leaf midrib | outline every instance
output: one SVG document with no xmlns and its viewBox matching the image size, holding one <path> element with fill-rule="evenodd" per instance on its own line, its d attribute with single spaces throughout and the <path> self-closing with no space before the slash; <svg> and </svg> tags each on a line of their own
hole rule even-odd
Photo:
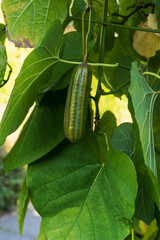
<svg viewBox="0 0 160 240">
<path fill-rule="evenodd" d="M 86 204 L 90 194 L 95 184 L 96 183 L 99 176 L 104 167 L 102 166 L 104 165 L 96 164 L 102 167 L 100 169 L 97 174 L 97 175 L 92 184 L 90 188 L 89 189 L 88 193 L 84 202 L 83 205 L 82 205 L 78 215 L 77 216 L 68 233 L 64 239 L 64 240 L 68 240 L 66 239 L 70 236 L 69 235 L 71 232 L 81 213 L 82 212 L 85 205 Z"/>
</svg>

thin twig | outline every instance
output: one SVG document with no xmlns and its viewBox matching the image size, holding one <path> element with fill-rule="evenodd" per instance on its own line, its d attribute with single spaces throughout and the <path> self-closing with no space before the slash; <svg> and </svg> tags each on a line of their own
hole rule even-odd
<svg viewBox="0 0 160 240">
<path fill-rule="evenodd" d="M 114 13 L 111 15 L 116 16 L 123 18 L 123 20 L 121 24 L 123 24 L 127 21 L 128 21 L 129 18 L 140 10 L 143 9 L 148 8 L 150 6 L 154 7 L 152 6 L 155 4 L 151 3 L 142 3 L 142 5 L 136 6 L 135 7 L 135 8 L 131 13 L 126 16 L 120 14 Z"/>
<path fill-rule="evenodd" d="M 114 94 L 121 90 L 122 89 L 130 83 L 130 80 L 127 81 L 118 88 L 119 89 L 108 91 L 110 92 L 106 92 L 102 91 L 101 94 L 102 95 L 109 95 Z"/>
<path fill-rule="evenodd" d="M 115 23 L 110 23 L 103 21 L 91 20 L 92 23 L 103 25 L 108 26 L 119 28 L 131 30 L 134 30 L 147 32 L 156 33 L 160 33 L 160 29 L 151 29 L 145 28 L 133 27 L 119 24 Z M 82 18 L 76 17 L 68 17 L 72 20 L 82 21 Z M 85 21 L 89 21 L 89 19 L 85 19 Z"/>
</svg>

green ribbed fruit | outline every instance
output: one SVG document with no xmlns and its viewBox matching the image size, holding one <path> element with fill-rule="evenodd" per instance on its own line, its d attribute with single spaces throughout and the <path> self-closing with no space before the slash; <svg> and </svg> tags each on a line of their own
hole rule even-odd
<svg viewBox="0 0 160 240">
<path fill-rule="evenodd" d="M 91 67 L 85 63 L 82 63 L 82 64 L 75 67 L 72 78 L 69 85 L 68 90 L 65 108 L 64 119 L 64 128 L 65 136 L 72 142 L 76 142 L 80 139 L 84 132 L 86 125 L 86 124 L 88 109 L 89 98 L 91 86 L 92 74 Z"/>
</svg>

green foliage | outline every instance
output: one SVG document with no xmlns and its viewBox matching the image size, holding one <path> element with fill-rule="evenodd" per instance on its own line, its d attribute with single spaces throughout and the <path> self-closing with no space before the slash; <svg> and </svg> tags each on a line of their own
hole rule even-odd
<svg viewBox="0 0 160 240">
<path fill-rule="evenodd" d="M 159 218 L 160 202 L 160 132 L 159 122 L 160 118 L 159 103 L 159 76 L 155 74 L 159 71 L 160 53 L 147 60 L 133 48 L 133 37 L 139 23 L 147 21 L 148 14 L 153 13 L 157 14 L 157 24 L 159 24 L 159 2 L 134 0 L 107 1 L 101 0 L 92 1 L 92 17 L 90 1 L 78 0 L 72 1 L 72 8 L 69 0 L 61 1 L 55 0 L 49 1 L 15 1 L 14 6 L 12 1 L 4 0 L 2 4 L 8 38 L 21 47 L 36 46 L 25 60 L 17 78 L 0 125 L 0 146 L 4 143 L 6 137 L 12 133 L 25 121 L 22 130 L 16 143 L 3 161 L 6 174 L 16 168 L 28 164 L 26 176 L 18 202 L 18 222 L 21 235 L 29 198 L 42 218 L 38 240 L 60 240 L 64 239 L 73 240 L 116 240 L 132 239 L 135 233 L 135 239 L 155 240 L 159 238 L 160 224 Z M 67 87 L 71 80 L 73 67 L 83 62 L 91 66 L 94 80 L 98 79 L 98 83 L 91 92 L 90 101 L 85 102 L 85 106 L 81 106 L 79 99 L 83 98 L 84 94 L 78 96 L 74 101 L 77 105 L 78 113 L 85 114 L 82 126 L 89 124 L 85 132 L 77 143 L 71 143 L 64 136 L 64 108 L 66 100 Z M 111 94 L 120 98 L 124 93 L 128 99 L 128 109 L 132 117 L 132 124 L 125 119 L 120 120 L 111 111 L 107 111 L 107 102 L 102 116 L 99 116 L 102 111 L 101 100 Z M 3 81 L 7 62 L 4 43 L 5 35 L 0 35 L 0 62 L 1 82 Z M 150 226 L 145 234 L 138 235 L 134 222 L 139 222 L 140 219 Z M 69 105 L 70 109 L 69 122 L 74 115 L 74 120 L 78 119 L 73 105 Z M 71 28 L 75 27 L 76 31 L 66 33 L 66 27 L 69 22 Z M 75 81 L 73 89 L 77 90 L 80 83 Z M 0 32 L 4 29 L 4 25 L 0 25 Z M 73 124 L 71 131 L 75 129 L 77 125 Z M 105 84 L 107 90 L 102 89 Z M 156 36 L 158 42 L 160 37 Z M 154 29 L 154 34 L 158 30 Z M 148 41 L 148 51 L 150 46 Z"/>
<path fill-rule="evenodd" d="M 67 54 L 67 59 L 71 60 L 75 58 L 79 60 L 82 58 L 81 48 L 77 48 L 76 43 L 77 45 L 77 41 L 76 33 L 68 33 L 72 42 L 73 46 L 72 51 L 70 51 L 70 43 L 67 37 L 64 37 L 64 42 L 62 46 L 62 36 L 63 30 L 59 21 L 55 21 L 50 27 L 45 37 L 42 41 L 40 45 L 31 52 L 25 60 L 23 65 L 21 71 L 16 80 L 15 86 L 13 90 L 6 109 L 1 122 L 0 127 L 0 145 L 4 142 L 6 137 L 14 131 L 16 130 L 23 120 L 32 104 L 34 103 L 36 96 L 44 91 L 50 86 L 54 86 L 61 78 L 65 73 L 73 67 L 73 65 L 61 62 L 59 58 L 61 45 L 63 50 L 61 53 L 63 59 L 66 59 Z M 78 42 L 81 42 L 80 38 Z M 26 103 L 24 106 L 24 102 Z"/>
<path fill-rule="evenodd" d="M 24 165 L 33 162 L 47 153 L 51 150 L 59 143 L 64 139 L 63 122 L 64 106 L 65 102 L 66 92 L 63 90 L 55 93 L 53 92 L 49 92 L 45 93 L 41 100 L 35 107 L 33 111 L 28 120 L 23 128 L 21 133 L 17 141 L 14 146 L 9 153 L 3 160 L 6 172 L 10 170 Z M 58 105 L 56 104 L 58 100 Z"/>
<path fill-rule="evenodd" d="M 132 157 L 134 152 L 133 148 L 133 144 L 132 123 L 124 123 L 118 126 L 118 127 L 114 129 L 114 131 L 112 135 L 111 142 L 111 146 L 114 148 L 118 149 L 123 152 L 127 154 L 131 159 Z"/>
<path fill-rule="evenodd" d="M 139 128 L 140 135 L 140 139 L 142 146 L 142 148 L 145 164 L 150 167 L 151 171 L 153 172 L 155 176 L 157 176 L 157 172 L 155 156 L 154 145 L 153 133 L 152 122 L 152 117 L 154 104 L 157 94 L 150 88 L 146 82 L 144 77 L 143 76 L 138 70 L 138 68 L 137 63 L 133 63 L 132 67 L 131 76 L 131 84 L 129 90 L 131 97 L 135 113 L 135 119 Z"/>
<path fill-rule="evenodd" d="M 76 238 L 87 239 L 106 239 L 107 235 L 111 239 L 123 239 L 129 233 L 131 221 L 131 217 L 134 211 L 134 200 L 136 196 L 136 175 L 134 167 L 132 163 L 128 157 L 122 153 L 116 150 L 111 150 L 107 152 L 105 164 L 99 164 L 99 153 L 96 138 L 93 134 L 89 133 L 78 143 L 73 145 L 65 141 L 43 158 L 30 165 L 27 174 L 27 180 L 31 198 L 36 209 L 43 218 L 48 239 L 54 239 Z M 47 187 L 47 196 L 42 194 Z M 101 231 L 98 230 L 101 225 Z M 108 231 L 104 231 L 107 227 Z M 39 176 L 37 179 L 37 172 Z"/>
</svg>

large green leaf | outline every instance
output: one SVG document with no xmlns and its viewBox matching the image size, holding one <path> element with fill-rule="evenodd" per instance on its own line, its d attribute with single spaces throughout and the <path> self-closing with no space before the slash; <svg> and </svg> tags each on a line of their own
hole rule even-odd
<svg viewBox="0 0 160 240">
<path fill-rule="evenodd" d="M 51 150 L 60 142 L 64 139 L 63 121 L 64 117 L 64 108 L 66 95 L 66 91 L 62 90 L 55 93 L 50 92 L 46 93 L 39 104 L 37 104 L 30 117 L 24 127 L 17 141 L 11 150 L 8 154 L 3 160 L 4 167 L 6 172 L 10 170 L 24 165 L 32 162 L 38 159 L 47 153 Z"/>
<path fill-rule="evenodd" d="M 34 50 L 31 53 L 25 60 L 20 73 L 16 80 L 15 85 L 8 103 L 8 105 L 4 114 L 2 120 L 0 127 L 0 144 L 3 143 L 7 135 L 13 132 L 17 128 L 24 118 L 27 113 L 29 109 L 32 105 L 38 93 L 39 93 L 45 89 L 54 68 L 57 63 L 57 58 L 59 57 L 59 53 L 62 40 L 62 28 L 60 22 L 56 20 L 50 28 L 41 44 Z"/>
<path fill-rule="evenodd" d="M 133 159 L 136 169 L 137 173 L 138 187 L 138 192 L 137 196 L 136 203 L 135 215 L 137 218 L 142 220 L 148 224 L 153 220 L 155 212 L 155 207 L 154 209 L 155 201 L 157 205 L 160 210 L 160 186 L 158 183 L 158 181 L 150 169 L 145 163 L 140 138 L 139 128 L 135 119 L 133 107 L 130 98 L 129 99 L 129 108 L 132 115 L 133 121 L 133 136 L 134 142 L 133 140 L 134 146 L 134 152 Z"/>
<path fill-rule="evenodd" d="M 63 41 L 63 46 L 62 43 L 62 36 L 63 30 L 59 21 L 55 21 L 51 26 L 42 42 L 25 60 L 19 75 L 16 80 L 14 89 L 13 90 L 5 112 L 3 116 L 2 121 L 0 127 L 0 146 L 4 142 L 6 137 L 10 134 L 17 129 L 17 128 L 21 123 L 26 115 L 29 109 L 35 101 L 37 95 L 43 91 L 47 91 L 48 87 L 53 86 L 62 78 L 67 71 L 71 69 L 75 65 L 59 62 L 59 55 L 61 44 L 62 46 L 61 52 L 62 58 L 80 61 L 82 59 L 81 42 L 80 33 L 75 32 L 65 35 Z M 78 49 L 77 44 L 79 47 Z"/>
<path fill-rule="evenodd" d="M 154 216 L 154 203 L 156 202 L 157 205 L 160 210 L 160 187 L 157 180 L 155 176 L 151 170 L 146 164 L 146 161 L 144 152 L 142 142 L 140 135 L 140 130 L 142 135 L 142 128 L 139 127 L 138 124 L 135 113 L 135 107 L 132 106 L 131 101 L 129 101 L 129 108 L 132 115 L 133 121 L 133 127 L 134 149 L 134 153 L 133 160 L 135 164 L 137 172 L 138 186 L 139 186 L 138 193 L 136 201 L 136 205 L 135 216 L 140 219 L 144 220 L 148 225 L 153 220 Z M 135 80 L 142 84 L 143 82 L 145 86 L 141 85 L 136 87 L 135 90 L 135 98 L 137 97 L 137 93 L 141 94 L 141 96 L 145 101 L 145 95 L 143 91 L 145 90 L 146 84 L 148 88 L 149 87 L 142 76 L 138 74 L 139 78 Z M 139 113 L 142 117 L 143 116 L 144 122 L 145 124 L 145 119 L 143 115 L 140 114 L 143 114 L 143 110 Z M 152 132 L 152 127 L 150 128 L 146 127 L 145 131 L 151 130 Z M 140 103 L 141 103 L 139 99 L 138 105 Z M 146 110 L 146 106 L 143 106 L 145 109 Z M 151 116 L 151 112 L 147 114 L 149 115 L 150 114 Z M 139 107 L 139 105 L 136 106 Z M 137 107 L 136 110 L 137 112 Z"/>
<path fill-rule="evenodd" d="M 7 56 L 5 47 L 0 41 L 0 85 L 4 79 L 4 75 L 6 70 L 7 62 Z"/>
<path fill-rule="evenodd" d="M 153 133 L 152 122 L 152 116 L 154 103 L 157 95 L 155 93 L 149 86 L 145 80 L 144 76 L 140 74 L 136 61 L 132 64 L 131 77 L 131 84 L 129 88 L 129 93 L 130 93 L 134 109 L 135 114 L 135 118 L 137 122 L 139 130 L 140 135 L 140 139 L 145 163 L 151 170 L 154 174 L 156 177 L 157 175 L 156 162 L 155 156 L 154 145 Z"/>
<path fill-rule="evenodd" d="M 27 173 L 27 181 L 32 202 L 36 210 L 39 212 L 43 219 L 47 236 L 49 240 L 72 239 L 90 240 L 94 239 L 99 240 L 106 239 L 110 240 L 115 239 L 122 240 L 130 233 L 131 221 L 134 210 L 134 203 L 137 191 L 136 174 L 132 161 L 124 154 L 114 149 L 110 149 L 106 156 L 106 161 L 103 165 L 99 163 L 99 152 L 96 138 L 93 134 L 89 133 L 83 137 L 79 143 L 73 144 L 66 141 L 60 144 L 50 153 L 41 159 L 29 165 Z"/>
<path fill-rule="evenodd" d="M 18 47 L 32 47 L 38 44 L 44 34 L 50 23 L 56 19 L 58 19 L 62 22 L 64 21 L 67 15 L 68 10 L 67 10 L 70 0 L 65 0 L 61 1 L 57 0 L 46 0 L 48 1 L 38 0 L 40 1 L 32 0 L 33 1 L 27 0 L 24 1 L 20 0 L 14 0 L 14 4 L 12 0 L 3 0 L 2 7 L 8 32 L 9 39 L 13 41 Z"/>
</svg>

